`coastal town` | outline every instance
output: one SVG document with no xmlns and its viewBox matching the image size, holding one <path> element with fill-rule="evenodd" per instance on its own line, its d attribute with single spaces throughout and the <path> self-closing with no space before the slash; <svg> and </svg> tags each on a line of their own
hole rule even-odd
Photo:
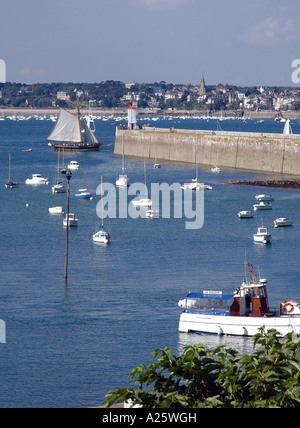
<svg viewBox="0 0 300 428">
<path fill-rule="evenodd" d="M 98 83 L 46 83 L 26 84 L 9 82 L 0 84 L 0 109 L 22 108 L 39 109 L 72 108 L 76 107 L 76 100 L 79 99 L 81 107 L 96 109 L 119 109 L 126 108 L 130 102 L 134 108 L 157 114 L 161 112 L 192 111 L 201 112 L 206 115 L 223 114 L 230 114 L 236 117 L 251 113 L 271 112 L 273 116 L 293 113 L 297 115 L 300 111 L 300 89 L 296 87 L 273 87 L 259 86 L 243 87 L 227 84 L 207 85 L 203 73 L 198 84 L 174 84 L 163 81 L 151 83 L 126 83 L 111 80 Z"/>
</svg>

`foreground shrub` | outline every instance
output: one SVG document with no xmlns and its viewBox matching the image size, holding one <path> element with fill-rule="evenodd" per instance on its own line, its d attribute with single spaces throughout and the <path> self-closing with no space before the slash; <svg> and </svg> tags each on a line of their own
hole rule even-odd
<svg viewBox="0 0 300 428">
<path fill-rule="evenodd" d="M 197 408 L 204 407 L 251 408 L 262 407 L 293 408 L 300 407 L 300 335 L 290 333 L 281 339 L 278 332 L 274 330 L 266 331 L 262 328 L 253 338 L 253 354 L 239 356 L 236 350 L 229 348 L 223 345 L 211 350 L 203 345 L 186 346 L 181 355 L 176 356 L 170 348 L 159 349 L 151 353 L 156 361 L 147 366 L 143 364 L 133 370 L 130 375 L 130 382 L 135 385 L 131 388 L 122 388 L 108 392 L 106 396 L 105 407 L 110 407 L 116 403 L 131 400 L 133 405 L 140 405 L 144 408 Z"/>
</svg>

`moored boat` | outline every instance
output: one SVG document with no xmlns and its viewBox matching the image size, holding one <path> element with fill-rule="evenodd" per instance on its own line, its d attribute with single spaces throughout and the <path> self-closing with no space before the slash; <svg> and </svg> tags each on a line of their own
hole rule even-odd
<svg viewBox="0 0 300 428">
<path fill-rule="evenodd" d="M 272 237 L 270 233 L 269 234 L 267 228 L 263 225 L 258 227 L 257 233 L 253 234 L 253 238 L 254 242 L 266 244 L 270 242 L 271 242 Z"/>
<path fill-rule="evenodd" d="M 253 207 L 254 211 L 263 210 L 270 210 L 272 209 L 272 205 L 268 202 L 261 201 L 257 204 L 254 204 Z"/>
<path fill-rule="evenodd" d="M 69 227 L 74 227 L 78 226 L 78 219 L 76 217 L 74 213 L 69 213 L 68 219 L 67 220 L 67 215 L 63 220 L 63 226 L 66 227 L 69 225 Z"/>
<path fill-rule="evenodd" d="M 216 334 L 223 335 L 252 336 L 258 333 L 259 328 L 264 327 L 268 330 L 275 329 L 282 335 L 292 332 L 300 333 L 300 306 L 293 300 L 284 301 L 279 304 L 279 310 L 271 310 L 269 306 L 266 281 L 258 281 L 255 275 L 251 263 L 246 263 L 250 270 L 251 280 L 244 279 L 241 286 L 232 294 L 225 294 L 221 291 L 204 291 L 201 293 L 189 293 L 185 299 L 179 301 L 178 304 L 183 310 L 180 316 L 179 327 L 179 331 L 187 333 L 192 332 Z"/>
<path fill-rule="evenodd" d="M 258 201 L 273 201 L 275 200 L 273 196 L 269 194 L 259 194 L 255 196 L 255 199 Z"/>
<path fill-rule="evenodd" d="M 49 183 L 49 182 L 48 178 L 43 178 L 41 174 L 32 174 L 32 178 L 29 178 L 25 180 L 25 183 L 31 185 L 48 185 Z"/>
<path fill-rule="evenodd" d="M 49 213 L 55 215 L 60 215 L 64 214 L 64 210 L 62 206 L 56 206 L 54 207 L 50 207 L 49 209 Z"/>
<path fill-rule="evenodd" d="M 274 227 L 276 228 L 280 227 L 284 227 L 293 225 L 293 220 L 290 220 L 286 218 L 278 218 L 274 220 Z"/>
<path fill-rule="evenodd" d="M 252 211 L 244 210 L 245 211 L 241 211 L 238 213 L 238 217 L 241 218 L 252 218 L 254 215 Z"/>
</svg>

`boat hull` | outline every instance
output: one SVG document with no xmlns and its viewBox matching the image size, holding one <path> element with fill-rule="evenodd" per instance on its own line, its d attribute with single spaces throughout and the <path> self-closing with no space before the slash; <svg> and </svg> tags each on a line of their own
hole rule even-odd
<svg viewBox="0 0 300 428">
<path fill-rule="evenodd" d="M 253 237 L 254 242 L 266 244 L 271 242 L 271 235 L 260 235 L 254 234 Z"/>
<path fill-rule="evenodd" d="M 69 151 L 95 151 L 100 149 L 100 143 L 96 143 L 94 144 L 52 144 L 54 151 L 58 151 L 62 150 Z"/>
<path fill-rule="evenodd" d="M 179 332 L 186 333 L 192 332 L 212 334 L 242 336 L 252 336 L 258 333 L 258 331 L 261 327 L 265 327 L 267 330 L 271 329 L 275 329 L 283 336 L 290 332 L 300 333 L 300 316 L 294 316 L 266 317 L 225 316 L 193 314 L 191 313 L 183 312 L 180 317 L 179 326 Z"/>
</svg>

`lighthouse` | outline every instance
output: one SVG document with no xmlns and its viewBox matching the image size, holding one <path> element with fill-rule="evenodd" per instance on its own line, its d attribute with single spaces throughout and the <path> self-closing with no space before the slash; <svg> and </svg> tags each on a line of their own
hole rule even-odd
<svg viewBox="0 0 300 428">
<path fill-rule="evenodd" d="M 133 108 L 132 103 L 131 101 L 130 104 L 128 108 L 128 129 L 132 130 L 135 129 L 136 129 L 136 121 L 137 123 L 136 116 L 136 110 Z"/>
</svg>

